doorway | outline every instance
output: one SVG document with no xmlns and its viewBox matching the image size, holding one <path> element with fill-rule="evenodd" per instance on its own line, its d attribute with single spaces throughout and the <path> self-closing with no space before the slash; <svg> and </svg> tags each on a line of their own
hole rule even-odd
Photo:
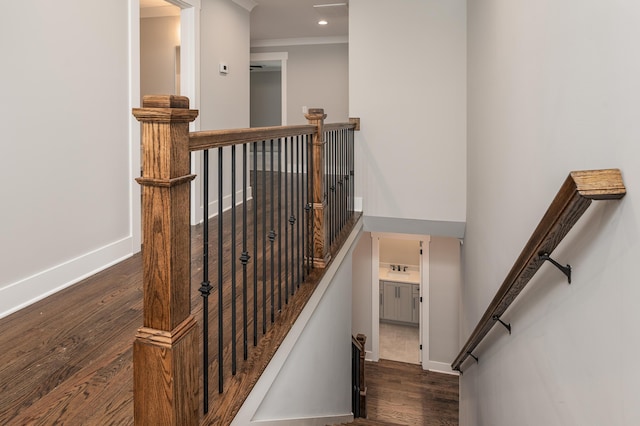
<svg viewBox="0 0 640 426">
<path fill-rule="evenodd" d="M 428 353 L 428 290 L 429 286 L 428 273 L 428 250 L 430 236 L 401 234 L 372 233 L 372 290 L 374 295 L 372 307 L 372 354 L 374 359 L 387 359 L 403 362 L 426 365 L 423 361 Z"/>
</svg>

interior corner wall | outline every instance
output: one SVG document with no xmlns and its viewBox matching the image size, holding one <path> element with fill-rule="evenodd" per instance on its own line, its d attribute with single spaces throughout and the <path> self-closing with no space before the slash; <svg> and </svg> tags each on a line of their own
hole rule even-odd
<svg viewBox="0 0 640 426">
<path fill-rule="evenodd" d="M 349 116 L 361 118 L 361 130 L 356 133 L 356 179 L 357 195 L 363 198 L 363 211 L 366 216 L 437 221 L 465 222 L 466 209 L 466 0 L 423 0 L 419 1 L 353 0 L 349 4 Z"/>
<path fill-rule="evenodd" d="M 429 363 L 438 363 L 443 370 L 449 372 L 451 363 L 459 351 L 459 320 L 461 275 L 460 252 L 460 240 L 455 238 L 431 236 L 429 252 L 429 351 Z"/>
<path fill-rule="evenodd" d="M 169 16 L 167 17 L 140 18 L 140 84 L 141 100 L 144 95 L 159 94 L 177 94 L 175 85 L 176 79 L 176 47 L 180 45 L 180 16 Z"/>
<path fill-rule="evenodd" d="M 352 320 L 352 335 L 363 334 L 367 337 L 365 345 L 365 351 L 371 354 L 372 350 L 372 281 L 372 240 L 371 233 L 363 231 L 354 249 L 353 256 L 352 297 L 353 301 Z"/>
<path fill-rule="evenodd" d="M 13 312 L 133 253 L 131 218 L 130 122 L 129 69 L 129 7 L 127 2 L 91 2 L 34 0 L 29 2 L 4 2 L 0 21 L 0 37 L 4 40 L 1 88 L 5 100 L 0 108 L 0 132 L 3 139 L 0 172 L 2 207 L 0 214 L 0 317 Z"/>
<path fill-rule="evenodd" d="M 468 361 L 461 367 L 460 425 L 553 425 L 640 424 L 640 407 L 637 389 L 640 373 L 637 365 L 640 288 L 636 268 L 640 253 L 640 199 L 637 192 L 640 187 L 640 124 L 637 113 L 640 88 L 640 55 L 636 44 L 640 36 L 640 3 L 625 1 L 490 0 L 468 3 L 468 209 L 464 253 L 462 342 L 469 336 L 570 170 L 620 168 L 628 193 L 621 201 L 596 201 L 553 253 L 555 260 L 573 266 L 572 285 L 551 265 L 543 265 L 502 319 L 512 325 L 512 336 L 496 326 L 475 353 L 481 362 Z"/>
<path fill-rule="evenodd" d="M 326 123 L 348 122 L 349 114 L 348 108 L 349 102 L 349 67 L 348 44 L 321 44 L 314 45 L 267 47 L 255 47 L 251 49 L 251 53 L 274 52 L 287 52 L 287 125 L 307 124 L 303 111 L 303 106 L 310 108 L 323 108 L 327 114 Z"/>
</svg>

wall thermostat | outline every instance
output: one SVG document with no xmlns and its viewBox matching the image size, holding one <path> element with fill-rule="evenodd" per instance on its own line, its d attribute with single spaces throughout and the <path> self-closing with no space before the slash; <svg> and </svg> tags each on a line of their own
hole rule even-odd
<svg viewBox="0 0 640 426">
<path fill-rule="evenodd" d="M 220 63 L 219 66 L 219 72 L 222 74 L 227 74 L 228 72 L 228 65 L 225 63 Z"/>
</svg>

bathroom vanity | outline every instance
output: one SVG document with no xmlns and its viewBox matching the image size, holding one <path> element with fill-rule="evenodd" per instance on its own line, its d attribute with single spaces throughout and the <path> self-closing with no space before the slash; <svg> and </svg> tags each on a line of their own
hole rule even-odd
<svg viewBox="0 0 640 426">
<path fill-rule="evenodd" d="M 408 270 L 392 270 L 389 268 L 380 268 L 379 272 L 380 310 L 380 319 L 384 321 L 407 323 L 419 325 L 420 297 L 420 282 L 419 271 L 408 268 Z"/>
</svg>

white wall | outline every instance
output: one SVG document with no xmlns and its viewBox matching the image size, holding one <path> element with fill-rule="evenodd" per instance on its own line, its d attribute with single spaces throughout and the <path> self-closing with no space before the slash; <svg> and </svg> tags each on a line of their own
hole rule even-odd
<svg viewBox="0 0 640 426">
<path fill-rule="evenodd" d="M 411 266 L 419 267 L 420 261 L 420 241 L 416 240 L 408 240 L 388 238 L 380 238 L 379 257 L 380 263 L 390 263 L 394 265 Z"/>
<path fill-rule="evenodd" d="M 250 124 L 250 90 L 249 13 L 246 9 L 228 0 L 211 0 L 202 2 L 200 29 L 201 62 L 200 130 L 248 128 Z M 209 214 L 213 215 L 218 213 L 217 148 L 210 156 L 210 201 Z M 229 174 L 231 167 L 230 148 L 224 148 L 224 169 L 227 177 L 223 180 L 224 208 L 230 207 L 231 181 Z M 236 156 L 236 201 L 241 202 L 242 169 L 241 148 L 237 148 Z M 219 73 L 219 63 L 225 63 L 228 68 L 228 74 Z"/>
<path fill-rule="evenodd" d="M 171 16 L 169 17 L 162 17 L 144 18 L 140 20 L 140 78 L 141 96 L 155 94 L 178 94 L 176 88 L 176 47 L 180 45 L 180 16 Z"/>
<path fill-rule="evenodd" d="M 249 127 L 249 67 L 250 63 L 249 40 L 249 12 L 230 0 L 210 0 L 202 2 L 200 32 L 201 30 L 201 104 L 200 123 L 203 130 Z M 228 64 L 228 74 L 221 74 L 218 67 L 221 62 Z"/>
<path fill-rule="evenodd" d="M 347 44 L 320 44 L 314 45 L 267 47 L 251 47 L 251 53 L 272 52 L 287 52 L 287 124 L 291 125 L 308 123 L 302 111 L 303 106 L 310 108 L 320 107 L 325 109 L 327 123 L 340 122 L 347 122 L 349 115 L 348 109 L 349 103 L 349 67 L 348 48 Z"/>
<path fill-rule="evenodd" d="M 465 0 L 409 0 L 400 2 L 380 0 L 352 0 L 349 5 L 349 65 L 350 75 L 349 84 L 350 116 L 361 118 L 362 130 L 356 134 L 357 158 L 357 191 L 364 199 L 363 211 L 367 217 L 388 218 L 437 222 L 453 222 L 460 224 L 452 236 L 461 236 L 465 219 L 466 169 L 466 7 Z M 370 229 L 376 231 L 433 234 L 439 234 L 438 230 L 420 226 L 420 222 L 411 224 L 419 230 Z"/>
<path fill-rule="evenodd" d="M 460 249 L 460 240 L 453 238 L 432 236 L 430 241 L 429 260 L 429 313 L 430 317 L 429 324 L 429 363 L 439 363 L 440 371 L 450 371 L 450 365 L 460 349 L 459 342 L 459 318 L 461 278 Z"/>
<path fill-rule="evenodd" d="M 469 3 L 469 108 L 468 149 L 469 161 L 467 230 L 464 247 L 463 340 L 469 335 L 570 170 L 620 167 L 629 194 L 621 201 L 596 201 L 553 254 L 559 262 L 573 265 L 572 285 L 551 265 L 543 266 L 503 318 L 514 327 L 511 337 L 498 325 L 477 352 L 481 363 L 465 363 L 461 380 L 461 425 L 640 425 L 640 402 L 636 388 L 640 378 L 635 355 L 639 352 L 640 298 L 636 267 L 640 254 L 639 199 L 636 193 L 640 184 L 640 123 L 637 112 L 640 89 L 640 55 L 636 44 L 640 36 L 640 3 L 625 1 L 490 0 Z"/>
<path fill-rule="evenodd" d="M 0 86 L 4 99 L 0 107 L 0 132 L 3 136 L 0 172 L 2 208 L 0 214 L 0 316 L 5 315 L 136 251 L 130 217 L 132 209 L 129 127 L 132 122 L 129 95 L 129 7 L 127 2 L 90 2 L 37 0 L 28 2 L 6 2 L 0 15 L 0 37 L 4 42 Z"/>
</svg>

